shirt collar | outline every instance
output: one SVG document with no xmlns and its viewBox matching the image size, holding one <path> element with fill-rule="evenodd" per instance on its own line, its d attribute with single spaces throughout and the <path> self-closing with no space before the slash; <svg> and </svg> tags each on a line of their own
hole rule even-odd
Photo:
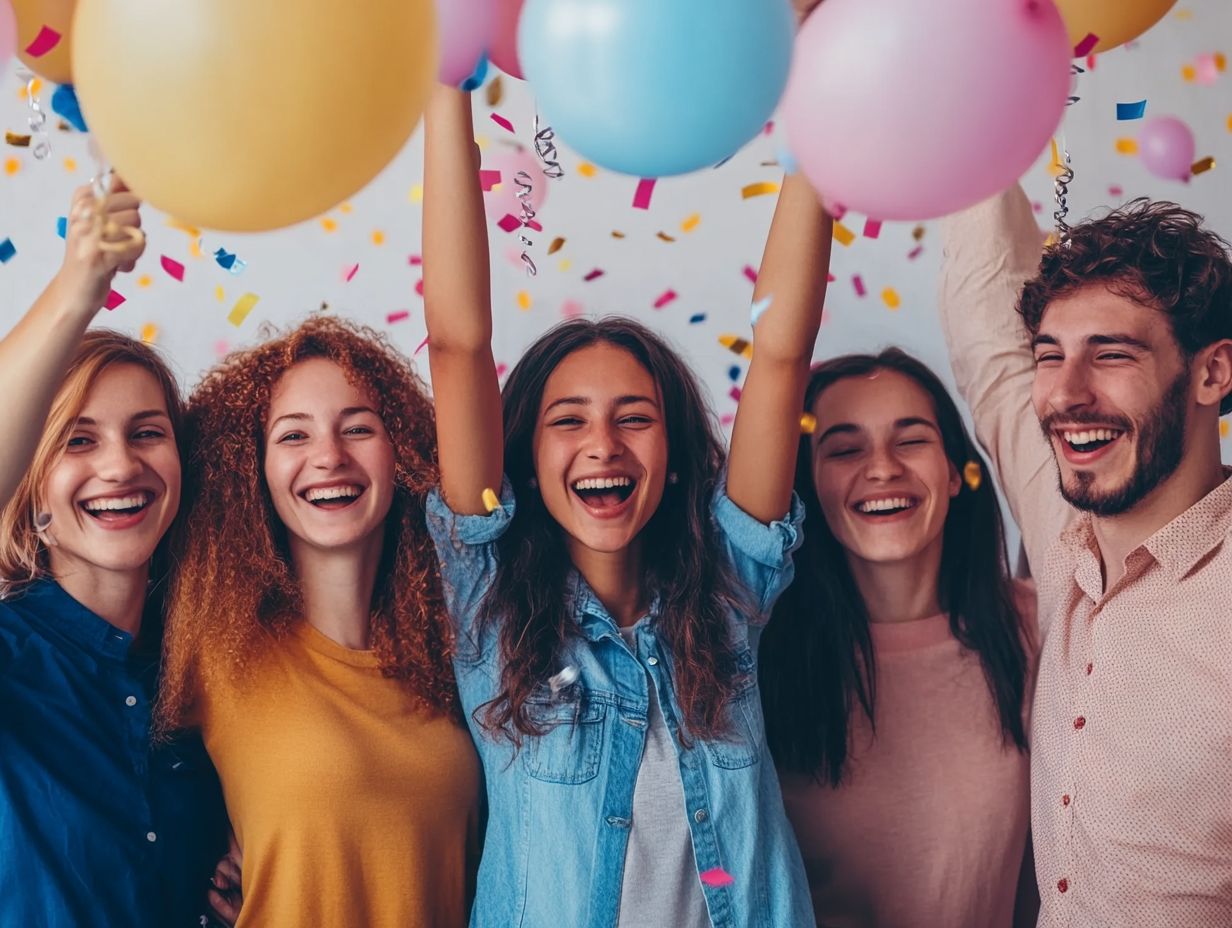
<svg viewBox="0 0 1232 928">
<path fill-rule="evenodd" d="M 567 589 L 573 608 L 574 618 L 583 635 L 590 641 L 597 641 L 605 637 L 619 638 L 619 630 L 615 621 L 606 608 L 595 594 L 579 571 L 574 569 L 570 571 Z M 652 621 L 658 617 L 660 609 L 660 597 L 656 594 L 647 613 Z"/>
<path fill-rule="evenodd" d="M 33 613 L 45 626 L 87 650 L 104 657 L 120 660 L 127 660 L 133 639 L 131 635 L 104 620 L 72 597 L 56 581 L 44 579 L 34 582 L 8 601 L 13 606 Z"/>
</svg>

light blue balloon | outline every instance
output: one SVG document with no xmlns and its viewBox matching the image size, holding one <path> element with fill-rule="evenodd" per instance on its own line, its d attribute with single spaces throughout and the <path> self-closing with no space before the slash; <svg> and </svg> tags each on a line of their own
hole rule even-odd
<svg viewBox="0 0 1232 928">
<path fill-rule="evenodd" d="M 723 161 L 756 135 L 773 113 L 787 82 L 796 22 L 790 0 L 526 0 L 519 23 L 519 59 L 545 119 L 564 141 L 584 156 L 605 168 L 640 177 L 657 177 L 687 173 Z"/>
</svg>

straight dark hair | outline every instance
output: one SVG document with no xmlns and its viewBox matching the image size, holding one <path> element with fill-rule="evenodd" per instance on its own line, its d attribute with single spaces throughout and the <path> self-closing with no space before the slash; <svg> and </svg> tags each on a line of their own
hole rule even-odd
<svg viewBox="0 0 1232 928">
<path fill-rule="evenodd" d="M 842 782 L 848 756 L 850 719 L 861 710 L 875 726 L 876 676 L 868 613 L 850 568 L 846 553 L 826 522 L 814 489 L 811 438 L 803 435 L 798 449 L 795 488 L 806 508 L 804 543 L 795 555 L 796 578 L 778 602 L 761 642 L 759 672 L 769 745 L 780 770 L 805 774 L 836 787 Z M 938 593 L 955 639 L 978 656 L 997 708 L 1004 742 L 1025 751 L 1027 745 L 1022 715 L 1027 668 L 1022 619 L 1015 604 L 999 505 L 987 465 L 966 430 L 957 407 L 942 383 L 924 363 L 893 347 L 877 355 L 845 355 L 815 366 L 806 389 L 805 410 L 811 410 L 819 396 L 835 382 L 888 369 L 911 378 L 931 397 L 947 457 L 961 475 L 972 461 L 982 476 L 975 488 L 968 482 L 951 502 L 944 527 Z"/>
<path fill-rule="evenodd" d="M 501 691 L 477 715 L 486 729 L 520 743 L 522 736 L 544 734 L 528 709 L 560 667 L 561 652 L 578 630 L 568 587 L 572 567 L 562 530 L 533 489 L 533 438 L 546 383 L 557 366 L 573 352 L 602 342 L 626 350 L 652 375 L 659 389 L 668 441 L 668 470 L 678 478 L 666 486 L 662 501 L 641 534 L 647 596 L 659 597 L 658 631 L 672 657 L 671 676 L 689 735 L 712 738 L 727 730 L 727 704 L 736 688 L 737 662 L 727 623 L 727 610 L 738 598 L 711 515 L 711 503 L 722 471 L 723 451 L 712 415 L 690 367 L 654 332 L 630 318 L 608 317 L 597 320 L 572 320 L 556 326 L 535 342 L 512 370 L 503 390 L 506 475 L 517 491 L 517 514 L 497 544 L 498 568 L 483 607 L 483 620 L 498 628 L 502 656 Z"/>
</svg>

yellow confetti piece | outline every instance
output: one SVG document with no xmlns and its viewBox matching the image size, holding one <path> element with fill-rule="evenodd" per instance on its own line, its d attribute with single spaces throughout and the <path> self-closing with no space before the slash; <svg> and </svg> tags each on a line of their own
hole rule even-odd
<svg viewBox="0 0 1232 928">
<path fill-rule="evenodd" d="M 582 177 L 592 178 L 597 175 L 597 168 L 592 164 L 588 162 L 582 162 L 577 166 L 577 171 Z"/>
<path fill-rule="evenodd" d="M 379 230 L 374 230 L 371 235 L 371 240 L 374 246 L 380 246 L 384 244 L 386 239 L 383 231 Z"/>
<path fill-rule="evenodd" d="M 1195 176 L 1206 172 L 1214 168 L 1216 163 L 1214 157 L 1208 156 L 1195 162 L 1191 167 L 1191 174 Z"/>
<path fill-rule="evenodd" d="M 258 301 L 259 297 L 251 293 L 246 293 L 237 301 L 228 315 L 227 319 L 234 327 L 240 327 Z"/>
<path fill-rule="evenodd" d="M 200 239 L 192 239 L 189 244 L 189 252 L 192 257 L 196 259 L 202 259 L 204 255 L 201 247 L 201 243 Z"/>
<path fill-rule="evenodd" d="M 503 84 L 501 75 L 497 74 L 488 85 L 486 89 L 486 102 L 489 107 L 494 107 L 500 104 L 503 96 Z"/>
<path fill-rule="evenodd" d="M 1138 144 L 1136 140 L 1132 138 L 1120 138 L 1116 140 L 1115 146 L 1117 153 L 1125 155 L 1135 155 L 1138 151 Z"/>
<path fill-rule="evenodd" d="M 142 275 L 138 278 L 137 283 L 140 288 L 149 288 L 153 282 L 151 275 Z"/>
<path fill-rule="evenodd" d="M 1183 81 L 1190 83 L 1194 82 L 1196 79 L 1196 68 L 1192 65 L 1184 65 L 1181 70 L 1181 74 Z"/>
<path fill-rule="evenodd" d="M 558 264 L 558 269 L 563 273 L 567 272 L 572 268 L 572 259 L 562 258 Z"/>
<path fill-rule="evenodd" d="M 518 292 L 517 297 L 517 302 L 520 309 L 524 311 L 529 310 L 532 304 L 532 298 L 528 291 L 523 290 Z"/>
<path fill-rule="evenodd" d="M 749 359 L 753 358 L 752 357 L 753 346 L 749 341 L 740 336 L 729 334 L 721 334 L 718 339 L 720 344 L 734 353 Z"/>
<path fill-rule="evenodd" d="M 1225 72 L 1227 68 L 1227 58 L 1225 54 L 1221 52 L 1215 52 L 1213 58 L 1217 71 L 1221 73 Z"/>
<path fill-rule="evenodd" d="M 1229 423 L 1225 420 L 1221 420 L 1219 424 L 1219 433 L 1221 438 L 1228 438 L 1230 431 Z"/>
<path fill-rule="evenodd" d="M 169 217 L 166 223 L 168 227 L 181 231 L 187 234 L 192 238 L 198 238 L 202 235 L 199 228 L 189 225 L 173 217 Z"/>
<path fill-rule="evenodd" d="M 63 165 L 66 171 L 70 172 L 75 172 L 77 169 L 77 163 L 75 159 L 71 157 L 65 157 L 63 160 Z"/>
<path fill-rule="evenodd" d="M 800 428 L 802 434 L 814 434 L 817 424 L 816 417 L 810 413 L 806 412 L 801 415 L 799 422 Z"/>
<path fill-rule="evenodd" d="M 158 327 L 152 323 L 145 323 L 142 328 L 140 336 L 141 341 L 147 344 L 153 344 L 157 338 L 158 332 Z"/>
<path fill-rule="evenodd" d="M 338 227 L 337 221 L 330 217 L 322 217 L 320 221 L 322 228 L 327 232 L 331 233 L 336 231 Z"/>
<path fill-rule="evenodd" d="M 1048 166 L 1048 173 L 1054 178 L 1060 175 L 1064 171 L 1064 167 L 1060 159 L 1060 155 L 1058 145 L 1055 138 L 1051 140 L 1051 160 Z"/>
<path fill-rule="evenodd" d="M 895 289 L 891 287 L 886 287 L 881 294 L 881 298 L 888 308 L 892 310 L 897 310 L 901 304 L 901 300 L 899 295 Z"/>
<path fill-rule="evenodd" d="M 973 460 L 967 462 L 964 467 L 963 474 L 964 481 L 971 491 L 977 491 L 980 487 L 982 483 L 982 470 L 978 462 Z"/>
<path fill-rule="evenodd" d="M 353 209 L 352 205 L 348 202 L 344 202 L 338 205 L 338 210 L 344 214 L 350 214 Z"/>
<path fill-rule="evenodd" d="M 10 157 L 5 160 L 4 168 L 7 176 L 12 176 L 18 173 L 21 167 L 21 163 L 19 159 L 15 157 Z"/>
<path fill-rule="evenodd" d="M 681 224 L 681 230 L 685 233 L 690 233 L 698 226 L 701 220 L 701 215 L 696 213 L 686 218 Z"/>
<path fill-rule="evenodd" d="M 225 294 L 225 289 L 221 285 L 217 285 L 215 289 L 215 297 L 218 302 L 224 302 L 226 297 Z"/>
<path fill-rule="evenodd" d="M 833 222 L 833 238 L 845 247 L 850 246 L 855 238 L 855 234 L 840 221 Z"/>
<path fill-rule="evenodd" d="M 501 507 L 500 499 L 496 492 L 490 488 L 485 488 L 482 492 L 482 501 L 487 511 L 490 513 L 495 511 Z"/>
<path fill-rule="evenodd" d="M 1049 234 L 1046 238 L 1044 242 L 1044 248 L 1046 249 L 1056 244 L 1057 238 L 1055 232 Z"/>
<path fill-rule="evenodd" d="M 1232 114 L 1229 114 L 1226 125 L 1228 131 L 1232 133 Z"/>
<path fill-rule="evenodd" d="M 741 191 L 743 199 L 747 199 L 765 195 L 774 194 L 778 193 L 780 188 L 778 183 L 771 182 L 761 182 L 744 186 Z"/>
<path fill-rule="evenodd" d="M 40 94 L 43 86 L 41 79 L 35 78 L 29 88 L 36 96 Z M 26 84 L 22 84 L 19 89 L 18 95 L 21 100 L 26 100 L 28 97 L 28 88 Z"/>
<path fill-rule="evenodd" d="M 413 204 L 417 204 L 422 202 L 424 193 L 422 184 L 415 184 L 410 189 L 408 195 L 408 201 Z"/>
<path fill-rule="evenodd" d="M 487 149 L 491 144 L 491 140 L 485 135 L 479 134 L 475 136 L 475 142 L 481 151 Z"/>
</svg>

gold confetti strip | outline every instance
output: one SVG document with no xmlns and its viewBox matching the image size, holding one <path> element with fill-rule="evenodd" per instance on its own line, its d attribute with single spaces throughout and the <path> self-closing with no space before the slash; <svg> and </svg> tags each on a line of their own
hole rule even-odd
<svg viewBox="0 0 1232 928">
<path fill-rule="evenodd" d="M 19 89 L 18 93 L 19 99 L 26 100 L 28 95 L 28 90 L 33 92 L 36 96 L 40 94 L 43 86 L 40 78 L 34 78 L 30 85 L 22 84 Z"/>
<path fill-rule="evenodd" d="M 1116 140 L 1115 146 L 1117 153 L 1125 155 L 1135 155 L 1138 151 L 1138 144 L 1136 140 L 1132 138 L 1120 138 Z"/>
<path fill-rule="evenodd" d="M 1225 72 L 1227 68 L 1227 56 L 1222 52 L 1214 52 L 1214 61 L 1217 71 L 1221 73 Z"/>
<path fill-rule="evenodd" d="M 153 281 L 151 276 L 147 274 L 143 274 L 137 279 L 137 286 L 143 289 L 148 288 L 152 285 Z"/>
<path fill-rule="evenodd" d="M 743 199 L 747 199 L 765 195 L 774 194 L 778 193 L 780 188 L 778 183 L 771 182 L 761 182 L 744 186 L 741 191 Z"/>
<path fill-rule="evenodd" d="M 558 264 L 559 271 L 563 273 L 567 272 L 572 268 L 572 259 L 562 258 Z"/>
<path fill-rule="evenodd" d="M 497 74 L 487 86 L 485 93 L 486 104 L 490 107 L 495 107 L 499 105 L 503 97 L 503 83 L 501 75 Z"/>
<path fill-rule="evenodd" d="M 1221 438 L 1228 438 L 1230 431 L 1229 423 L 1225 420 L 1221 420 L 1219 424 L 1219 433 Z"/>
<path fill-rule="evenodd" d="M 897 310 L 901 304 L 901 300 L 899 295 L 895 289 L 891 287 L 886 287 L 881 294 L 881 298 L 888 308 L 892 310 Z"/>
<path fill-rule="evenodd" d="M 681 224 L 681 230 L 685 233 L 690 233 L 698 226 L 701 220 L 700 214 L 696 213 L 686 218 Z"/>
<path fill-rule="evenodd" d="M 344 214 L 350 214 L 353 209 L 352 205 L 348 202 L 344 202 L 338 205 L 338 210 Z"/>
<path fill-rule="evenodd" d="M 63 161 L 63 165 L 66 171 L 71 172 L 75 172 L 77 169 L 77 163 L 75 159 L 71 157 L 65 157 Z"/>
<path fill-rule="evenodd" d="M 1061 161 L 1058 145 L 1055 138 L 1051 140 L 1051 160 L 1048 166 L 1048 173 L 1055 178 L 1064 172 L 1065 168 Z"/>
<path fill-rule="evenodd" d="M 417 204 L 422 202 L 424 193 L 422 184 L 415 184 L 410 189 L 408 193 L 408 201 L 413 204 Z"/>
<path fill-rule="evenodd" d="M 225 302 L 225 290 L 221 285 L 217 285 L 215 289 L 215 297 L 218 302 Z"/>
<path fill-rule="evenodd" d="M 1044 248 L 1046 249 L 1055 245 L 1057 241 L 1057 237 L 1055 232 L 1049 234 L 1046 238 L 1044 242 Z"/>
<path fill-rule="evenodd" d="M 196 259 L 200 259 L 204 257 L 201 246 L 201 242 L 200 239 L 193 239 L 189 244 L 189 252 L 192 257 Z"/>
<path fill-rule="evenodd" d="M 581 162 L 577 167 L 577 172 L 582 176 L 588 178 L 594 178 L 597 174 L 597 168 L 592 164 L 588 162 Z"/>
<path fill-rule="evenodd" d="M 380 230 L 374 230 L 371 235 L 372 244 L 376 246 L 380 246 L 384 244 L 386 240 L 385 233 Z"/>
<path fill-rule="evenodd" d="M 240 327 L 260 298 L 251 293 L 246 293 L 237 301 L 228 315 L 227 319 L 234 327 Z"/>
<path fill-rule="evenodd" d="M 559 251 L 564 245 L 566 240 L 562 237 L 556 237 L 549 245 L 547 249 L 547 254 L 552 255 Z"/>
<path fill-rule="evenodd" d="M 532 305 L 532 298 L 528 291 L 523 290 L 518 292 L 517 297 L 517 304 L 521 310 L 526 311 L 530 309 Z"/>
<path fill-rule="evenodd" d="M 501 507 L 500 499 L 496 492 L 490 488 L 485 488 L 482 492 L 482 501 L 487 511 L 490 513 L 495 511 Z"/>
<path fill-rule="evenodd" d="M 833 224 L 833 238 L 845 247 L 850 246 L 856 238 L 854 233 L 840 221 L 835 220 Z"/>
<path fill-rule="evenodd" d="M 21 163 L 19 159 L 15 157 L 11 157 L 5 160 L 4 169 L 7 176 L 12 176 L 18 173 L 21 168 Z"/>
<path fill-rule="evenodd" d="M 142 328 L 140 338 L 143 343 L 150 344 L 154 343 L 158 334 L 158 327 L 153 323 L 145 323 Z"/>
<path fill-rule="evenodd" d="M 1191 167 L 1191 174 L 1195 176 L 1206 172 L 1214 168 L 1216 163 L 1214 157 L 1208 156 L 1195 162 Z"/>
<path fill-rule="evenodd" d="M 963 477 L 964 481 L 973 492 L 978 490 L 982 483 L 982 470 L 978 462 L 973 460 L 966 463 L 963 470 Z"/>
<path fill-rule="evenodd" d="M 912 238 L 917 242 L 921 240 L 925 234 L 925 227 L 922 225 L 916 225 L 912 231 Z"/>
<path fill-rule="evenodd" d="M 742 356 L 751 360 L 753 347 L 749 341 L 739 336 L 728 334 L 723 334 L 719 336 L 719 343 L 734 353 Z"/>
<path fill-rule="evenodd" d="M 657 238 L 665 242 L 669 243 L 673 243 L 677 240 L 675 238 L 662 231 L 656 233 Z"/>
<path fill-rule="evenodd" d="M 810 413 L 806 412 L 801 415 L 799 422 L 800 428 L 802 434 L 814 434 L 817 424 L 816 417 Z"/>
<path fill-rule="evenodd" d="M 615 239 L 622 239 L 626 238 L 625 233 L 614 229 L 611 233 L 611 237 Z"/>
<path fill-rule="evenodd" d="M 18 134 L 10 131 L 5 131 L 5 140 L 6 144 L 16 147 L 29 147 L 31 140 L 31 136 L 27 134 L 25 135 Z"/>
<path fill-rule="evenodd" d="M 1194 82 L 1197 76 L 1196 69 L 1193 65 L 1186 64 L 1182 67 L 1181 74 L 1183 81 L 1190 83 Z"/>
<path fill-rule="evenodd" d="M 331 233 L 336 231 L 338 227 L 337 221 L 330 217 L 322 217 L 320 221 L 322 228 L 327 232 Z"/>
</svg>

